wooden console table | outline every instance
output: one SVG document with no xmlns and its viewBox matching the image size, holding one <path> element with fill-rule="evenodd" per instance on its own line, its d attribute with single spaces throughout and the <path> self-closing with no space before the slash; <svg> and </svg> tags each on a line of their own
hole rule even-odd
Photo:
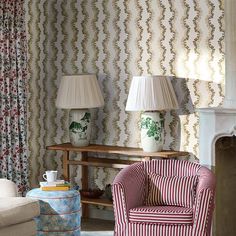
<svg viewBox="0 0 236 236">
<path fill-rule="evenodd" d="M 112 159 L 96 157 L 89 156 L 93 153 L 97 153 L 114 154 L 140 158 L 140 161 L 150 160 L 154 158 L 176 158 L 190 155 L 188 152 L 178 151 L 170 151 L 164 150 L 160 152 L 153 152 L 151 153 L 145 152 L 141 149 L 137 148 L 132 148 L 115 146 L 99 145 L 91 145 L 84 147 L 75 147 L 68 143 L 61 144 L 55 145 L 45 147 L 49 150 L 63 151 L 63 173 L 64 179 L 69 181 L 70 172 L 69 171 L 69 165 L 82 165 L 82 189 L 88 189 L 88 166 L 104 167 L 113 168 L 123 168 L 128 165 L 138 162 L 133 160 L 122 160 L 118 157 L 113 155 L 111 158 Z M 112 202 L 106 199 L 96 199 L 82 198 L 81 201 L 83 204 L 83 216 L 86 217 L 88 216 L 88 209 L 86 204 L 91 204 L 107 206 L 112 206 Z M 70 152 L 81 153 L 81 160 L 70 160 Z"/>
</svg>

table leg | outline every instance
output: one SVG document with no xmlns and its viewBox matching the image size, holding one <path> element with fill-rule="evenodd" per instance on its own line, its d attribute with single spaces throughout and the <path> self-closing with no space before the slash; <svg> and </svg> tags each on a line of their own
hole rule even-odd
<svg viewBox="0 0 236 236">
<path fill-rule="evenodd" d="M 88 189 L 89 185 L 88 187 L 88 166 L 81 166 L 82 174 L 82 189 Z M 84 218 L 88 218 L 89 216 L 89 212 L 88 205 L 86 204 L 82 204 L 82 214 Z M 81 152 L 82 160 L 83 161 L 87 161 L 88 159 L 88 157 L 87 152 Z"/>
<path fill-rule="evenodd" d="M 69 151 L 64 151 L 63 156 L 63 176 L 66 181 L 69 181 L 70 176 L 69 165 Z"/>
</svg>

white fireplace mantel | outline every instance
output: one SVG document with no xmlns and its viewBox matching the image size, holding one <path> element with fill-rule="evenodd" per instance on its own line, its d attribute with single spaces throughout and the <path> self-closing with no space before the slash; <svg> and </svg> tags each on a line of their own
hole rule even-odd
<svg viewBox="0 0 236 236">
<path fill-rule="evenodd" d="M 200 152 L 199 154 L 200 164 L 204 165 L 210 168 L 210 169 L 214 169 L 215 165 L 215 144 L 217 140 L 221 137 L 232 136 L 236 136 L 236 109 L 230 108 L 217 107 L 215 108 L 201 108 L 196 110 L 199 112 L 200 122 L 200 130 L 199 134 L 200 134 L 199 142 Z"/>
</svg>

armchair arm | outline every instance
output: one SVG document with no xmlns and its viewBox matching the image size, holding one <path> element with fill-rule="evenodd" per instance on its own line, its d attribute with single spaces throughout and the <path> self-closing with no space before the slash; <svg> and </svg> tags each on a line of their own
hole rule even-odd
<svg viewBox="0 0 236 236">
<path fill-rule="evenodd" d="M 128 214 L 130 209 L 144 204 L 145 192 L 145 188 L 146 174 L 145 174 L 143 162 L 139 162 L 141 163 L 136 163 L 127 167 L 120 171 L 114 180 L 112 185 L 113 201 L 115 216 L 117 222 L 126 223 L 128 222 Z"/>
<path fill-rule="evenodd" d="M 197 189 L 196 197 L 196 201 L 194 207 L 194 213 L 193 232 L 193 236 L 210 236 L 211 226 L 212 216 L 214 208 L 214 202 L 215 188 L 216 182 L 215 177 L 212 172 L 208 169 L 202 166 L 199 170 L 199 181 Z"/>
<path fill-rule="evenodd" d="M 17 195 L 17 188 L 15 184 L 11 181 L 7 179 L 0 179 L 0 189 L 1 189 L 0 193 L 0 197 L 16 197 Z"/>
</svg>

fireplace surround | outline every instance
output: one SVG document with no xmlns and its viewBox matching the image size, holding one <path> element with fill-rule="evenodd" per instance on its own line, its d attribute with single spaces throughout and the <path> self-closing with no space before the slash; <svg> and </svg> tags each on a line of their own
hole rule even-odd
<svg viewBox="0 0 236 236">
<path fill-rule="evenodd" d="M 219 107 L 220 108 L 204 108 L 198 109 L 200 117 L 200 133 L 199 131 L 200 137 L 199 141 L 200 153 L 200 163 L 214 170 L 216 165 L 215 154 L 215 148 L 216 142 L 219 138 L 224 137 L 230 137 L 236 135 L 236 109 Z"/>
</svg>

